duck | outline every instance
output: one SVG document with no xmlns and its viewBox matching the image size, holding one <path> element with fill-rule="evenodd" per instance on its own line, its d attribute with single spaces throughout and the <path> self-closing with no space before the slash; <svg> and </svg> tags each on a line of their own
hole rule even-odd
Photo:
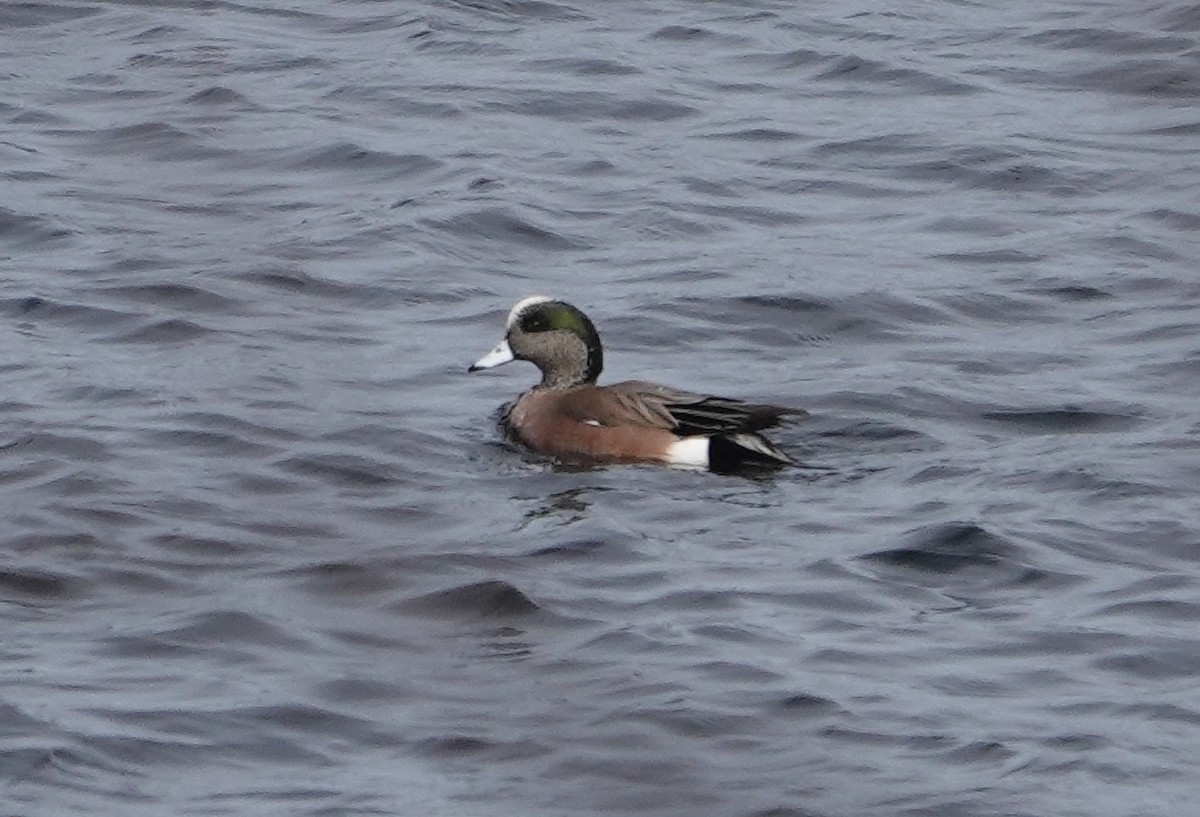
<svg viewBox="0 0 1200 817">
<path fill-rule="evenodd" d="M 541 294 L 520 299 L 508 313 L 504 337 L 496 347 L 468 367 L 469 372 L 491 369 L 513 361 L 529 361 L 541 371 L 541 382 L 509 403 L 500 421 L 509 435 L 530 450 L 565 461 L 605 463 L 646 463 L 730 473 L 749 468 L 777 468 L 795 464 L 795 460 L 759 432 L 805 414 L 805 410 L 697 393 L 641 380 L 630 380 L 602 386 L 597 383 L 603 368 L 603 349 L 598 331 L 584 312 L 568 302 Z"/>
</svg>

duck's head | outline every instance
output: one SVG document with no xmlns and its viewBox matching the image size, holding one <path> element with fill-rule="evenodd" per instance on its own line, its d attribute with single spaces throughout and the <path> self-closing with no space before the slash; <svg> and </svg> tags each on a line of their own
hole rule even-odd
<svg viewBox="0 0 1200 817">
<path fill-rule="evenodd" d="M 532 296 L 523 299 L 513 306 L 508 316 L 505 337 L 493 350 L 470 366 L 469 371 L 491 368 L 515 360 L 524 360 L 534 363 L 542 373 L 540 388 L 560 389 L 596 381 L 603 367 L 603 354 L 599 335 L 589 318 L 574 305 L 544 296 Z"/>
</svg>

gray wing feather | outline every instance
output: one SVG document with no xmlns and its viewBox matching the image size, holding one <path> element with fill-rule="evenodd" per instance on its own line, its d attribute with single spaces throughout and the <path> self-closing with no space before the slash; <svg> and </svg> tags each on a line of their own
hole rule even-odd
<svg viewBox="0 0 1200 817">
<path fill-rule="evenodd" d="M 626 381 L 610 387 L 620 394 L 623 402 L 633 407 L 644 416 L 668 420 L 671 428 L 681 435 L 704 434 L 726 434 L 754 431 L 778 425 L 786 416 L 804 414 L 802 410 L 764 404 L 755 404 L 735 399 L 704 395 L 642 381 Z"/>
</svg>

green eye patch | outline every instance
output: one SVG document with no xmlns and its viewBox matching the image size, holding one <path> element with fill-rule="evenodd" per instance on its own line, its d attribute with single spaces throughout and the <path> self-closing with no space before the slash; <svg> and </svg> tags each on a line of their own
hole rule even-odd
<svg viewBox="0 0 1200 817">
<path fill-rule="evenodd" d="M 521 319 L 521 328 L 524 332 L 533 333 L 561 330 L 567 330 L 580 337 L 586 337 L 588 333 L 585 323 L 586 319 L 579 311 L 565 304 L 557 302 L 550 302 L 540 305 Z"/>
</svg>

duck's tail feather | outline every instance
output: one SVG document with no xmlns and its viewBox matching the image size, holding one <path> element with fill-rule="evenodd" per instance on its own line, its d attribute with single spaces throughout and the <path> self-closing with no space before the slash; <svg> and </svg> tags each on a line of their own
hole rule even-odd
<svg viewBox="0 0 1200 817">
<path fill-rule="evenodd" d="M 796 464 L 791 457 L 760 435 L 748 432 L 713 436 L 709 444 L 709 469 L 715 472 L 722 473 L 736 471 L 747 466 L 770 467 L 779 467 Z"/>
<path fill-rule="evenodd" d="M 805 414 L 802 410 L 763 404 L 752 404 L 730 399 L 710 397 L 690 403 L 667 403 L 665 407 L 677 425 L 677 434 L 707 434 L 720 433 L 731 434 L 757 431 L 777 425 L 786 419 Z"/>
</svg>

